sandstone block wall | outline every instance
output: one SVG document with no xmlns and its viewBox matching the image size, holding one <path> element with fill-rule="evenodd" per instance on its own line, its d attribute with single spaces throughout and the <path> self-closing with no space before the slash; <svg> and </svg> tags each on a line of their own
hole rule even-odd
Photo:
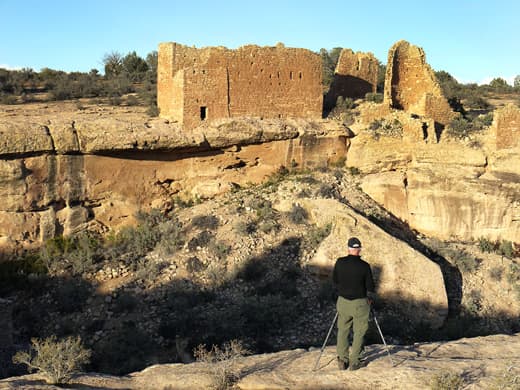
<svg viewBox="0 0 520 390">
<path fill-rule="evenodd" d="M 281 45 L 274 47 L 262 47 L 251 45 L 232 50 L 222 47 L 213 47 L 198 49 L 185 46 L 175 43 L 160 43 L 158 55 L 158 105 L 162 116 L 181 123 L 185 129 L 191 129 L 207 121 L 222 118 L 249 116 L 271 118 L 297 117 L 302 118 L 322 118 L 321 58 L 307 49 L 286 48 Z"/>
<path fill-rule="evenodd" d="M 329 106 L 334 105 L 339 96 L 353 98 L 353 99 L 364 98 L 367 93 L 376 92 L 378 71 L 378 61 L 372 53 L 353 52 L 351 49 L 342 49 L 336 66 L 334 78 L 326 98 L 326 101 Z"/>
<path fill-rule="evenodd" d="M 444 96 L 440 86 L 431 68 L 427 63 L 423 49 L 402 40 L 394 44 L 389 52 L 385 79 L 384 102 L 394 108 L 404 110 L 413 114 L 431 118 L 439 125 L 444 126 L 448 124 L 455 115 Z"/>
<path fill-rule="evenodd" d="M 496 141 L 496 149 L 505 149 L 520 146 L 520 109 L 514 105 L 510 104 L 505 107 L 496 111 L 494 114 L 494 120 L 492 126 Z"/>
</svg>

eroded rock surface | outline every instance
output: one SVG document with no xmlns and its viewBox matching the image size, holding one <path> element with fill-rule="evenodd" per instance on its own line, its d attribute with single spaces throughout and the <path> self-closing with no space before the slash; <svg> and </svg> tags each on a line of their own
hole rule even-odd
<svg viewBox="0 0 520 390">
<path fill-rule="evenodd" d="M 238 359 L 233 367 L 240 373 L 236 388 L 244 390 L 277 389 L 365 389 L 369 388 L 388 389 L 408 389 L 412 390 L 430 388 L 434 379 L 444 373 L 460 377 L 467 389 L 514 388 L 519 384 L 520 348 L 520 334 L 487 336 L 448 342 L 418 343 L 408 346 L 389 346 L 392 355 L 391 361 L 383 345 L 369 345 L 365 350 L 367 366 L 357 371 L 337 371 L 335 346 L 328 346 L 321 357 L 317 371 L 313 370 L 320 352 L 318 348 L 311 351 L 300 349 L 269 354 L 251 356 Z M 94 374 L 81 375 L 74 380 L 74 385 L 89 388 L 118 389 L 208 389 L 214 382 L 219 368 L 203 363 L 186 364 L 170 364 L 151 366 L 142 371 L 123 377 L 106 376 Z M 16 389 L 20 390 L 37 389 L 57 389 L 61 387 L 46 385 L 38 374 L 0 380 L 0 389 Z"/>
</svg>

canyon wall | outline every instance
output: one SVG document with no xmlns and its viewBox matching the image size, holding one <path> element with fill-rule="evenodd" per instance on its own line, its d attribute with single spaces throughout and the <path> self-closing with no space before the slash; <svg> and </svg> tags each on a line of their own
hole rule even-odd
<svg viewBox="0 0 520 390">
<path fill-rule="evenodd" d="M 347 148 L 347 130 L 340 125 L 326 124 L 328 131 L 323 132 L 323 126 L 307 121 L 228 120 L 219 122 L 187 137 L 183 136 L 181 128 L 158 119 L 140 124 L 126 120 L 92 119 L 88 121 L 74 121 L 74 127 L 56 123 L 44 126 L 27 123 L 14 125 L 10 122 L 0 122 L 4 141 L 0 148 L 0 245 L 5 248 L 37 244 L 57 235 L 70 234 L 87 226 L 104 231 L 117 228 L 133 222 L 135 213 L 140 209 L 171 208 L 175 197 L 189 198 L 214 196 L 234 186 L 260 182 L 283 166 L 307 168 L 323 166 L 345 157 Z"/>
<path fill-rule="evenodd" d="M 475 143 L 457 141 L 444 136 L 438 143 L 411 137 L 382 137 L 376 140 L 368 130 L 360 129 L 349 150 L 347 164 L 357 167 L 367 174 L 362 183 L 362 189 L 392 213 L 420 232 L 443 239 L 471 240 L 483 237 L 494 240 L 508 240 L 520 243 L 520 149 L 510 136 L 517 128 L 518 108 L 508 106 L 495 112 L 493 125 L 476 136 Z M 417 119 L 416 128 L 419 132 L 421 120 Z"/>
</svg>

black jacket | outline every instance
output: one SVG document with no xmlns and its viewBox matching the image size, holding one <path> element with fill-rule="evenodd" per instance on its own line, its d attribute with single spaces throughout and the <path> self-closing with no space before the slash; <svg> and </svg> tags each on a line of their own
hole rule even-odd
<svg viewBox="0 0 520 390">
<path fill-rule="evenodd" d="M 350 300 L 363 298 L 367 298 L 367 292 L 374 293 L 375 289 L 371 269 L 369 264 L 361 259 L 360 256 L 348 255 L 348 256 L 338 258 L 335 264 L 333 272 L 333 281 L 337 289 L 339 295 Z"/>
</svg>

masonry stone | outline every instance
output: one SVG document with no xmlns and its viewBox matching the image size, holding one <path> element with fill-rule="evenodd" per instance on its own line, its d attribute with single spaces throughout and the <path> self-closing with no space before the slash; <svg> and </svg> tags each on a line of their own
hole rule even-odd
<svg viewBox="0 0 520 390">
<path fill-rule="evenodd" d="M 496 149 L 508 149 L 516 146 L 520 146 L 519 135 L 520 137 L 520 109 L 512 104 L 510 104 L 498 110 L 494 113 L 494 118 L 492 126 L 496 141 Z"/>
<path fill-rule="evenodd" d="M 319 119 L 322 115 L 321 59 L 317 54 L 305 49 L 287 48 L 280 44 L 275 47 L 261 47 L 254 45 L 249 45 L 233 50 L 222 47 L 210 47 L 198 49 L 172 42 L 160 44 L 158 54 L 158 104 L 161 116 L 180 123 L 185 130 L 190 130 L 210 120 L 237 117 L 286 118 L 290 117 L 312 119 Z"/>
<path fill-rule="evenodd" d="M 334 78 L 326 97 L 326 101 L 329 106 L 333 106 L 336 102 L 338 97 L 358 99 L 359 98 L 364 98 L 367 93 L 376 93 L 378 70 L 379 66 L 378 61 L 372 53 L 355 52 L 350 49 L 342 49 L 335 70 Z"/>
<path fill-rule="evenodd" d="M 392 108 L 399 109 L 421 117 L 432 118 L 435 122 L 435 130 L 438 139 L 443 128 L 453 119 L 455 115 L 444 96 L 433 71 L 426 62 L 426 57 L 423 49 L 402 40 L 393 45 L 389 52 L 385 79 L 384 102 Z"/>
</svg>

